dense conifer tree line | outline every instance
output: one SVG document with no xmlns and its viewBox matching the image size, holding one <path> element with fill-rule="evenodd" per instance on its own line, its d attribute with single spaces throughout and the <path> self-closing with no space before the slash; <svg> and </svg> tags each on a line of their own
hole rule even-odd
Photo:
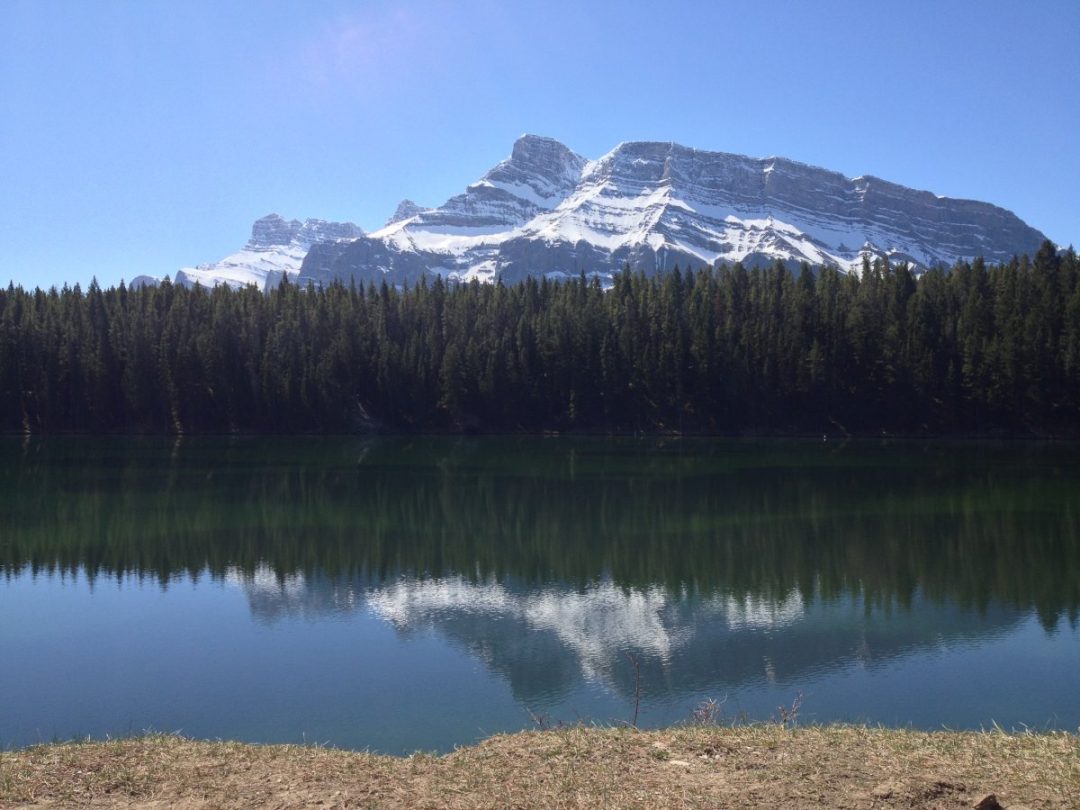
<svg viewBox="0 0 1080 810">
<path fill-rule="evenodd" d="M 905 266 L 866 263 L 861 274 L 736 266 L 647 277 L 626 269 L 605 292 L 595 280 L 560 283 L 531 279 L 514 286 L 430 282 L 405 291 L 383 286 L 301 289 L 286 283 L 274 292 L 161 286 L 48 290 L 0 289 L 0 431 L 142 432 L 436 430 L 542 431 L 546 430 L 751 432 L 1004 432 L 1080 433 L 1080 260 L 1046 243 L 1036 256 L 989 268 L 980 259 L 916 276 Z"/>
</svg>

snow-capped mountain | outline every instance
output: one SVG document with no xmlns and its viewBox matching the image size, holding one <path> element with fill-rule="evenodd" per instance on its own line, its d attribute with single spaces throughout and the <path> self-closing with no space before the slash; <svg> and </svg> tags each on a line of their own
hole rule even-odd
<svg viewBox="0 0 1080 810">
<path fill-rule="evenodd" d="M 352 223 L 333 223 L 315 219 L 300 220 L 286 220 L 275 213 L 257 220 L 253 225 L 251 237 L 243 249 L 217 262 L 184 268 L 177 272 L 174 282 L 188 286 L 198 283 L 205 287 L 223 284 L 233 287 L 253 285 L 264 291 L 275 288 L 285 276 L 295 277 L 305 256 L 313 245 L 327 243 L 332 244 L 361 237 L 364 231 Z"/>
<path fill-rule="evenodd" d="M 286 274 L 302 285 L 354 280 L 413 284 L 433 274 L 452 279 L 515 282 L 529 275 L 563 278 L 586 274 L 609 278 L 625 265 L 651 273 L 741 261 L 745 264 L 833 265 L 845 271 L 858 270 L 865 256 L 908 262 L 917 269 L 981 256 L 991 262 L 1007 261 L 1016 254 L 1034 254 L 1046 237 L 1007 210 L 986 203 L 942 197 L 868 176 L 854 178 L 782 158 L 754 158 L 657 142 L 624 142 L 597 160 L 588 160 L 552 138 L 524 135 L 515 142 L 510 156 L 440 207 L 426 208 L 404 199 L 383 228 L 366 235 L 355 224 L 289 220 L 273 214 L 255 222 L 250 241 L 241 251 L 214 263 L 181 270 L 175 280 L 182 284 L 276 287 Z"/>
<path fill-rule="evenodd" d="M 511 156 L 440 207 L 424 209 L 406 200 L 384 228 L 354 240 L 313 244 L 300 269 L 299 282 L 325 283 L 334 279 L 412 283 L 432 273 L 453 279 L 515 282 L 530 274 L 572 278 L 582 272 L 608 277 L 626 264 L 649 273 L 728 262 L 834 265 L 843 270 L 859 269 L 864 255 L 907 262 L 919 268 L 982 256 L 991 262 L 1006 261 L 1018 253 L 1034 253 L 1045 237 L 1007 210 L 985 203 L 941 197 L 868 176 L 854 178 L 782 158 L 754 158 L 655 142 L 625 142 L 597 160 L 589 161 L 553 139 L 525 134 L 514 145 Z"/>
</svg>

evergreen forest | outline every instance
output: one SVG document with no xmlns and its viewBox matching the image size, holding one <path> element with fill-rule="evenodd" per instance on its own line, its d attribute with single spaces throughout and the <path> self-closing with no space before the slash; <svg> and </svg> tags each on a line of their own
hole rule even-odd
<svg viewBox="0 0 1080 810">
<path fill-rule="evenodd" d="M 989 267 L 980 259 L 915 275 L 907 266 L 865 261 L 861 275 L 831 269 L 732 266 L 649 275 L 625 269 L 608 289 L 584 276 L 569 283 L 530 278 L 517 285 L 429 282 L 410 288 L 336 283 L 317 290 L 284 283 L 275 291 L 187 288 L 167 282 L 136 288 L 0 289 L 0 432 L 119 432 L 160 433 L 548 432 L 885 435 L 889 434 L 1080 435 L 1080 264 L 1074 251 L 1059 251 L 1046 242 L 1036 255 Z"/>
</svg>

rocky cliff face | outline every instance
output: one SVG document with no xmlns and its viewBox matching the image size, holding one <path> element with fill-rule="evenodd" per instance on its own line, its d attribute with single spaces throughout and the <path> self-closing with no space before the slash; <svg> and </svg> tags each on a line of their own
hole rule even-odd
<svg viewBox="0 0 1080 810">
<path fill-rule="evenodd" d="M 401 207 L 384 229 L 353 241 L 314 244 L 300 270 L 300 282 L 324 283 L 336 278 L 413 284 L 426 276 L 513 282 L 528 276 L 573 277 L 582 272 L 607 278 L 626 264 L 649 273 L 728 262 L 833 265 L 846 271 L 859 269 L 863 258 L 884 256 L 922 268 L 983 255 L 988 261 L 1006 261 L 1017 253 L 1034 253 L 1045 237 L 1005 209 L 979 202 L 944 198 L 868 176 L 849 179 L 840 174 L 781 158 L 757 158 L 697 150 L 669 143 L 639 142 L 621 144 L 598 160 L 588 161 L 552 139 L 525 135 L 516 142 L 510 157 L 442 206 L 431 209 Z"/>
<path fill-rule="evenodd" d="M 232 287 L 253 285 L 264 291 L 275 288 L 285 277 L 295 278 L 304 258 L 313 245 L 357 239 L 364 234 L 362 229 L 350 223 L 335 223 L 317 219 L 287 220 L 275 213 L 254 221 L 250 240 L 242 250 L 217 262 L 182 269 L 176 274 L 175 283 L 192 286 L 197 283 L 208 288 L 222 283 Z"/>
<path fill-rule="evenodd" d="M 295 220 L 286 220 L 278 214 L 270 214 L 255 221 L 252 227 L 252 233 L 247 248 L 287 246 L 294 243 L 308 246 L 320 242 L 356 239 L 364 234 L 363 230 L 352 223 L 335 223 L 317 219 Z"/>
<path fill-rule="evenodd" d="M 408 199 L 405 199 L 400 203 L 392 216 L 387 220 L 386 225 L 388 226 L 400 221 L 408 219 L 425 211 L 423 207 Z"/>
</svg>

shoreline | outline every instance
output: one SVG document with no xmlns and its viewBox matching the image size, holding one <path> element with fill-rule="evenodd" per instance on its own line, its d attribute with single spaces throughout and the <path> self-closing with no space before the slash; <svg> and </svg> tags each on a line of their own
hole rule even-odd
<svg viewBox="0 0 1080 810">
<path fill-rule="evenodd" d="M 919 731 L 851 726 L 785 727 L 779 724 L 742 726 L 684 726 L 654 731 L 579 726 L 496 736 L 444 755 L 419 753 L 401 757 L 308 746 L 205 742 L 165 735 L 101 742 L 52 743 L 0 754 L 0 807 L 308 807 L 466 808 L 479 807 L 697 807 L 972 808 L 1080 808 L 1080 736 L 1062 732 L 1034 733 Z"/>
</svg>

